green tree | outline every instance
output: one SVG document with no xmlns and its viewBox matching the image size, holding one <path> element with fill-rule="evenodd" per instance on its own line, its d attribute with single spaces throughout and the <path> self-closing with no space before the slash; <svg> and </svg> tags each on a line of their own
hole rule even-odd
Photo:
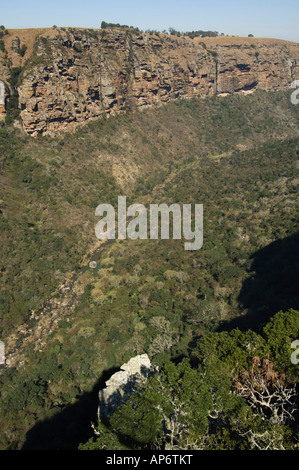
<svg viewBox="0 0 299 470">
<path fill-rule="evenodd" d="M 228 370 L 218 361 L 210 362 L 207 368 L 192 368 L 190 362 L 186 359 L 177 365 L 170 362 L 165 365 L 164 369 L 149 380 L 144 391 L 130 399 L 127 403 L 114 413 L 110 420 L 110 424 L 116 433 L 129 439 L 136 447 L 142 446 L 151 447 L 155 444 L 164 445 L 171 450 L 176 446 L 184 446 L 190 438 L 199 440 L 208 430 L 210 420 L 219 420 L 222 414 L 235 406 L 236 398 L 230 394 L 230 381 Z"/>
</svg>

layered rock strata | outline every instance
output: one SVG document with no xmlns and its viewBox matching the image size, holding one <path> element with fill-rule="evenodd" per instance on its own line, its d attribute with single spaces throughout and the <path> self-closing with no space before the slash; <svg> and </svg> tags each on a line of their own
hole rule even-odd
<svg viewBox="0 0 299 470">
<path fill-rule="evenodd" d="M 258 89 L 269 90 L 277 90 L 287 88 L 299 75 L 299 44 L 279 40 L 267 39 L 222 37 L 214 38 L 180 38 L 164 34 L 132 33 L 122 30 L 86 30 L 69 28 L 65 30 L 61 29 L 37 35 L 30 56 L 26 61 L 18 85 L 20 116 L 24 130 L 30 135 L 45 134 L 53 135 L 67 131 L 72 131 L 89 120 L 130 110 L 137 110 L 159 105 L 178 98 L 206 97 L 234 93 L 247 93 Z"/>
</svg>

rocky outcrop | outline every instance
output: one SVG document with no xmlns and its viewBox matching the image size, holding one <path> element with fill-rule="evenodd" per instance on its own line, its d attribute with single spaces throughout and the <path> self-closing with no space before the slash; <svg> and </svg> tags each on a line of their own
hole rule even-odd
<svg viewBox="0 0 299 470">
<path fill-rule="evenodd" d="M 117 407 L 121 406 L 132 394 L 141 389 L 142 385 L 146 382 L 146 380 L 158 370 L 156 366 L 152 365 L 146 353 L 132 358 L 127 363 L 122 365 L 119 372 L 116 372 L 106 383 L 106 388 L 99 391 L 99 399 L 98 416 L 100 420 L 111 415 Z"/>
<path fill-rule="evenodd" d="M 0 122 L 4 122 L 6 117 L 6 113 L 5 106 L 6 105 L 0 104 Z"/>
<path fill-rule="evenodd" d="M 299 44 L 279 40 L 247 38 L 230 38 L 226 37 L 195 39 L 176 37 L 165 34 L 134 34 L 124 30 L 105 30 L 58 29 L 49 33 L 44 32 L 36 37 L 30 58 L 26 61 L 18 88 L 19 97 L 20 117 L 25 131 L 30 135 L 45 134 L 53 135 L 66 131 L 72 131 L 89 120 L 129 110 L 136 110 L 159 105 L 180 97 L 184 98 L 203 97 L 240 92 L 250 92 L 257 89 L 272 90 L 287 88 L 295 78 L 299 78 Z"/>
<path fill-rule="evenodd" d="M 5 86 L 3 82 L 1 80 L 0 83 L 0 121 L 4 121 L 5 119 L 6 112 L 5 107 Z"/>
</svg>

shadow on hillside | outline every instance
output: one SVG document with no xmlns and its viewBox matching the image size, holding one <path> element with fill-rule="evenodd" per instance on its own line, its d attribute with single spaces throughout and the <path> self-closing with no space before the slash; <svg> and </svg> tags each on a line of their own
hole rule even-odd
<svg viewBox="0 0 299 470">
<path fill-rule="evenodd" d="M 252 255 L 251 276 L 244 282 L 238 298 L 240 306 L 247 311 L 246 315 L 236 318 L 229 322 L 222 323 L 218 331 L 228 331 L 237 327 L 242 330 L 250 329 L 257 330 L 268 321 L 271 316 L 280 310 L 286 311 L 290 308 L 299 309 L 299 291 L 298 287 L 299 261 L 299 232 L 284 239 L 276 241 Z M 116 372 L 120 371 L 119 367 L 104 372 L 91 392 L 83 394 L 75 404 L 67 406 L 51 418 L 35 425 L 27 434 L 25 443 L 22 450 L 77 450 L 80 443 L 87 442 L 93 435 L 91 424 L 97 421 L 98 396 L 99 391 L 105 387 L 105 382 Z"/>
<path fill-rule="evenodd" d="M 285 311 L 291 308 L 295 309 L 299 309 L 299 291 L 298 287 L 299 271 L 299 232 L 294 234 L 281 240 L 277 240 L 264 248 L 256 252 L 252 257 L 251 276 L 244 282 L 238 298 L 239 304 L 242 309 L 247 310 L 246 315 L 236 318 L 231 321 L 222 323 L 217 331 L 230 330 L 237 327 L 241 330 L 252 329 L 256 331 L 276 313 L 281 310 Z"/>
<path fill-rule="evenodd" d="M 101 377 L 94 386 L 91 392 L 82 394 L 75 404 L 66 406 L 63 410 L 59 412 L 51 418 L 36 424 L 33 428 L 29 430 L 26 436 L 26 441 L 21 450 L 77 450 L 80 443 L 85 442 L 94 435 L 90 424 L 97 421 L 98 396 L 99 390 L 105 387 L 105 382 L 116 372 L 120 370 L 119 368 L 113 368 L 103 372 Z"/>
</svg>

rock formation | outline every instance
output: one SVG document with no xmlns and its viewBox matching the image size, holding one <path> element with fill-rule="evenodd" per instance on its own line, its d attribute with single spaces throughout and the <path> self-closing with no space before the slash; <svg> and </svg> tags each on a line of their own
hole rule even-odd
<svg viewBox="0 0 299 470">
<path fill-rule="evenodd" d="M 258 89 L 273 90 L 289 88 L 292 81 L 299 77 L 299 44 L 281 40 L 231 37 L 201 38 L 192 39 L 164 34 L 133 33 L 129 31 L 116 29 L 92 30 L 58 28 L 37 34 L 28 50 L 18 85 L 20 116 L 25 131 L 30 135 L 45 134 L 54 135 L 61 132 L 73 130 L 90 120 L 125 111 L 157 106 L 177 98 L 205 97 L 240 92 L 247 93 Z M 13 43 L 9 43 L 11 59 L 21 61 Z M 4 64 L 0 62 L 0 77 L 9 71 Z M 4 41 L 9 41 L 8 35 Z"/>
<path fill-rule="evenodd" d="M 4 121 L 5 119 L 6 112 L 5 107 L 5 86 L 3 82 L 1 80 L 0 83 L 0 121 Z"/>
<path fill-rule="evenodd" d="M 158 370 L 156 366 L 152 365 L 146 353 L 132 358 L 126 363 L 121 366 L 120 371 L 115 373 L 106 383 L 106 388 L 99 391 L 99 401 L 98 414 L 99 420 L 105 417 L 109 417 L 114 412 L 117 407 L 121 405 L 135 392 L 139 390 L 148 378 Z"/>
</svg>

